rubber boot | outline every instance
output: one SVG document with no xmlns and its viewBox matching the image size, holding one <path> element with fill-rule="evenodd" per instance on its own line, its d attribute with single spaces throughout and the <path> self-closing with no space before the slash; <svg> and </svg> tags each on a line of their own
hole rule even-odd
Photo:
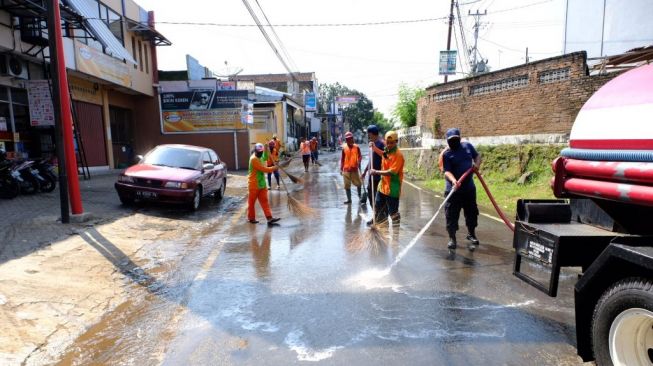
<svg viewBox="0 0 653 366">
<path fill-rule="evenodd" d="M 351 202 L 351 190 L 345 190 L 347 198 L 347 201 L 344 202 L 344 204 L 351 204 L 352 200 Z"/>
<path fill-rule="evenodd" d="M 470 251 L 474 251 L 479 245 L 479 240 L 476 238 L 474 229 L 469 229 L 468 227 L 468 234 L 466 238 L 470 243 L 468 244 L 468 248 Z"/>
<path fill-rule="evenodd" d="M 360 186 L 357 187 L 357 192 L 360 204 L 362 206 L 366 205 L 366 201 L 367 197 L 366 196 L 364 200 L 362 194 L 362 187 Z"/>
<path fill-rule="evenodd" d="M 447 247 L 447 248 L 451 250 L 455 250 L 457 246 L 457 244 L 455 232 L 451 232 L 450 230 L 449 235 L 449 241 Z"/>
</svg>

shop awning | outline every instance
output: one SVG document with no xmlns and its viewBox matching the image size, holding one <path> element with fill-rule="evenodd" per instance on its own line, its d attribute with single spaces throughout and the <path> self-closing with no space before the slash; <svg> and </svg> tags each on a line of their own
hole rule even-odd
<svg viewBox="0 0 653 366">
<path fill-rule="evenodd" d="M 125 49 L 121 43 L 113 34 L 103 20 L 97 18 L 96 11 L 93 10 L 97 5 L 94 1 L 89 3 L 89 0 L 65 0 L 65 3 L 83 16 L 85 28 L 105 47 L 107 53 L 118 59 L 123 59 L 133 64 L 137 64 L 137 63 L 129 52 Z"/>
<path fill-rule="evenodd" d="M 155 29 L 145 24 L 128 19 L 127 23 L 129 27 L 129 30 L 139 35 L 145 39 L 153 41 L 157 46 L 170 46 L 172 43 L 165 37 Z"/>
</svg>

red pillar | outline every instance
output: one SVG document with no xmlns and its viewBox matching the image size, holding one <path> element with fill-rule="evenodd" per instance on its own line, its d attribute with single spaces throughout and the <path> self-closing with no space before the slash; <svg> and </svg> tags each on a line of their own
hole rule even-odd
<svg viewBox="0 0 653 366">
<path fill-rule="evenodd" d="M 57 64 L 58 84 L 57 86 L 60 97 L 61 121 L 66 162 L 65 160 L 69 189 L 69 197 L 72 214 L 82 214 L 83 210 L 79 185 L 77 165 L 73 139 L 73 125 L 71 109 L 71 103 L 65 63 L 65 59 L 63 47 L 61 20 L 59 5 L 59 0 L 51 0 L 51 7 L 54 14 L 54 32 L 53 36 L 56 43 L 56 54 L 50 56 L 57 59 Z"/>
</svg>

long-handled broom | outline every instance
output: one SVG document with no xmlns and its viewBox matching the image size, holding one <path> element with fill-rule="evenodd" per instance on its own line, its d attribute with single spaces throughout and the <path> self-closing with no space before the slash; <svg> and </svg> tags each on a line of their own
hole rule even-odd
<svg viewBox="0 0 653 366">
<path fill-rule="evenodd" d="M 317 211 L 314 209 L 308 206 L 291 196 L 288 190 L 284 180 L 282 177 L 280 177 L 283 187 L 287 195 L 288 208 L 291 213 L 301 219 L 310 218 L 317 216 Z"/>
<path fill-rule="evenodd" d="M 279 165 L 279 169 L 288 176 L 291 181 L 296 184 L 304 184 L 305 180 L 301 178 L 293 175 L 289 173 L 284 169 L 280 166 Z"/>
<path fill-rule="evenodd" d="M 375 200 L 375 189 L 374 184 L 371 184 L 372 188 L 372 219 L 373 223 L 367 230 L 354 236 L 347 245 L 347 248 L 352 251 L 359 251 L 368 248 L 372 249 L 374 252 L 378 252 L 382 247 L 387 247 L 387 239 L 389 235 L 389 229 L 387 225 L 387 219 L 380 223 L 377 222 Z M 370 165 L 370 169 L 373 167 L 372 160 L 374 152 L 370 149 L 369 159 Z M 370 180 L 372 178 L 370 172 Z"/>
</svg>

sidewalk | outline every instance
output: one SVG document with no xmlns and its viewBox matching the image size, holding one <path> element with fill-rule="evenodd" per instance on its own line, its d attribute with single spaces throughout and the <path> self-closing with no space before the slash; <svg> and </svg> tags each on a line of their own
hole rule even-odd
<svg viewBox="0 0 653 366">
<path fill-rule="evenodd" d="M 201 231 L 211 229 L 222 223 L 223 216 L 230 215 L 241 206 L 245 194 L 246 178 L 238 173 L 229 175 L 227 195 L 220 203 L 205 199 L 199 212 L 192 213 L 175 206 L 148 205 L 141 207 L 122 207 L 113 188 L 118 172 L 94 176 L 90 181 L 80 181 L 84 210 L 92 215 L 87 223 L 62 225 L 58 220 L 60 211 L 58 189 L 51 193 L 17 197 L 12 200 L 0 200 L 0 210 L 5 217 L 0 228 L 0 306 L 0 324 L 4 325 L 0 337 L 0 365 L 42 365 L 57 362 L 66 348 L 90 327 L 101 321 L 104 315 L 124 303 L 146 293 L 181 260 L 187 251 L 194 248 L 193 238 Z"/>
</svg>

